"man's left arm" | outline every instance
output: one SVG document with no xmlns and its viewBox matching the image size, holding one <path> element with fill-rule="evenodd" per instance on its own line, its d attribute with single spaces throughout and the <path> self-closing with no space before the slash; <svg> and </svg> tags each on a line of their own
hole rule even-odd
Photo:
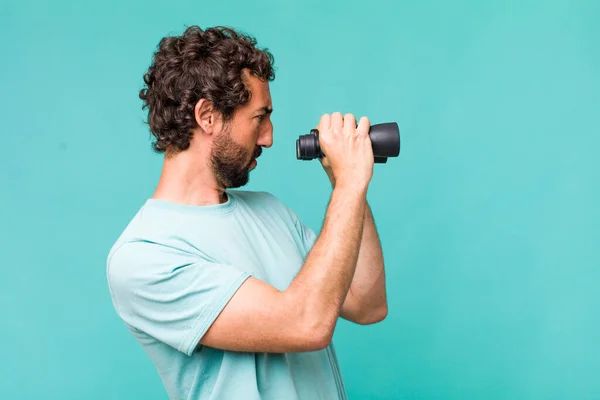
<svg viewBox="0 0 600 400">
<path fill-rule="evenodd" d="M 368 203 L 365 212 L 363 233 L 355 273 L 347 297 L 341 309 L 340 317 L 359 324 L 372 324 L 382 321 L 387 315 L 388 310 L 387 306 L 386 283 L 382 250 L 373 215 Z"/>
<path fill-rule="evenodd" d="M 365 211 L 363 231 L 355 273 L 347 296 L 341 310 L 340 316 L 345 319 L 360 324 L 372 324 L 382 321 L 388 314 L 386 287 L 386 281 L 382 248 L 371 209 L 368 203 Z M 326 167 L 325 170 L 333 187 L 335 185 L 335 179 L 330 169 Z"/>
</svg>

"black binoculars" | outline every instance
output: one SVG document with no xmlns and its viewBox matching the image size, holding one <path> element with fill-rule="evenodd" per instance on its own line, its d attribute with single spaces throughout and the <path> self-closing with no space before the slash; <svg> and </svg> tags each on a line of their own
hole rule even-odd
<svg viewBox="0 0 600 400">
<path fill-rule="evenodd" d="M 375 163 L 386 163 L 389 157 L 398 157 L 400 150 L 400 140 L 399 129 L 397 123 L 393 122 L 391 123 L 384 123 L 371 125 L 369 135 L 372 145 Z M 319 143 L 319 133 L 317 129 L 312 129 L 309 134 L 304 135 L 300 135 L 296 142 L 296 151 L 297 159 L 302 160 L 310 160 L 324 156 L 321 150 Z"/>
</svg>

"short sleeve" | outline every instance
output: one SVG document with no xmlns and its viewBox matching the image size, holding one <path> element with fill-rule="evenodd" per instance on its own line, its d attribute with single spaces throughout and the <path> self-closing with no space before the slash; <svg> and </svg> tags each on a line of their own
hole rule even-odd
<svg viewBox="0 0 600 400">
<path fill-rule="evenodd" d="M 107 276 L 112 299 L 118 314 L 127 324 L 188 355 L 192 354 L 200 340 L 237 290 L 250 275 L 232 266 L 207 261 L 193 255 L 156 244 L 145 242 L 132 242 L 119 246 L 109 257 L 107 267 Z"/>
</svg>

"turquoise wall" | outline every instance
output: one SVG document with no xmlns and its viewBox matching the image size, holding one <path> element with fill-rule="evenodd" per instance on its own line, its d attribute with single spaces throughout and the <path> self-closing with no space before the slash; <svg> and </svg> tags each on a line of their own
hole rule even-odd
<svg viewBox="0 0 600 400">
<path fill-rule="evenodd" d="M 402 132 L 401 157 L 376 166 L 369 197 L 382 239 L 388 279 L 390 315 L 382 324 L 364 327 L 341 321 L 334 336 L 350 399 L 600 399 L 600 255 L 600 3 L 596 1 L 401 1 L 253 1 L 243 2 L 159 1 L 41 2 L 5 0 L 0 5 L 0 182 L 1 326 L 0 399 L 163 399 L 167 397 L 154 367 L 114 313 L 105 281 L 105 261 L 109 248 L 142 202 L 152 193 L 161 169 L 161 157 L 152 153 L 138 93 L 153 50 L 162 36 L 181 33 L 186 25 L 228 25 L 248 31 L 275 54 L 278 78 L 273 83 L 275 145 L 264 153 L 247 189 L 272 191 L 299 213 L 308 225 L 319 231 L 331 188 L 318 162 L 295 160 L 295 139 L 315 126 L 321 113 L 339 111 L 369 116 L 372 122 L 398 121 Z"/>
</svg>

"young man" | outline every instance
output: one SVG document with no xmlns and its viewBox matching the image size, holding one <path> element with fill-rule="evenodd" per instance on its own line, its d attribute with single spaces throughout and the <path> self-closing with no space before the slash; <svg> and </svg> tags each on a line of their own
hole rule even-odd
<svg viewBox="0 0 600 400">
<path fill-rule="evenodd" d="M 272 108 L 269 84 L 274 78 L 271 53 L 257 48 L 253 38 L 222 27 L 206 29 L 190 26 L 181 37 L 163 37 L 144 80 L 147 86 L 139 93 L 149 111 L 148 123 L 155 138 L 154 150 L 165 153 L 163 169 L 156 191 L 142 206 L 111 249 L 107 261 L 107 275 L 114 308 L 156 366 L 171 399 L 345 399 L 346 393 L 331 340 L 339 316 L 362 325 L 380 322 L 387 314 L 385 279 L 381 247 L 366 195 L 374 164 L 367 117 L 357 123 L 352 114 L 323 114 L 318 125 L 321 146 L 326 156 L 320 160 L 334 187 L 319 237 L 300 221 L 297 214 L 269 193 L 233 190 L 246 184 L 262 150 L 273 143 Z"/>
</svg>

